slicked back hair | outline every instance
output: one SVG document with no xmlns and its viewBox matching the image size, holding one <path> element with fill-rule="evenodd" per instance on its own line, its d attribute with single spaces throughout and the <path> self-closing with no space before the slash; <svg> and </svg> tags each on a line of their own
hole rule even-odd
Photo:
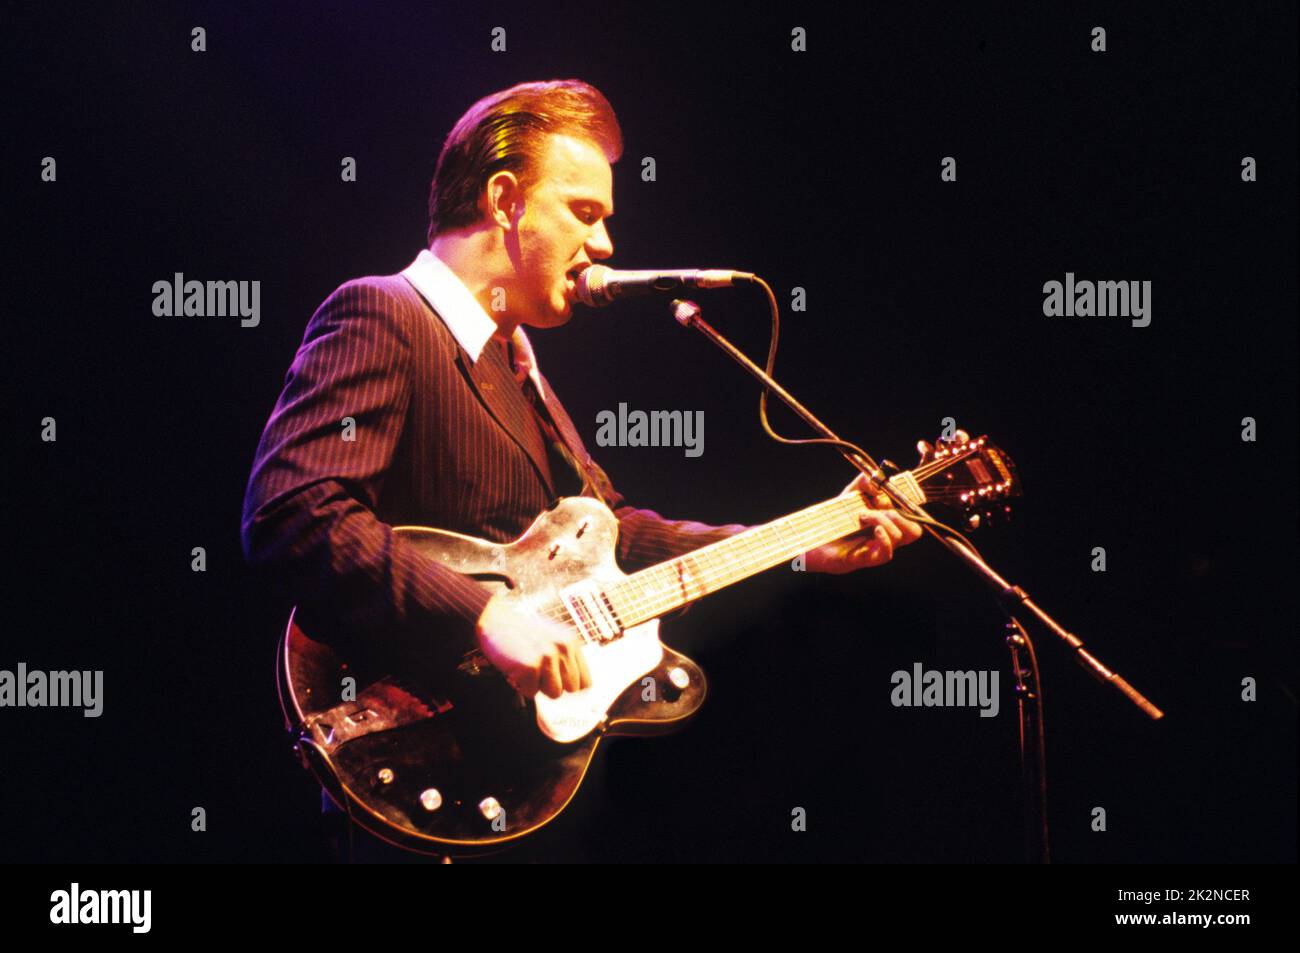
<svg viewBox="0 0 1300 953">
<path fill-rule="evenodd" d="M 430 190 L 428 244 L 440 233 L 478 223 L 485 216 L 479 202 L 486 181 L 497 172 L 505 169 L 515 174 L 526 191 L 533 183 L 547 135 L 557 133 L 588 139 L 601 148 L 611 165 L 622 155 L 622 133 L 612 107 L 599 91 L 579 79 L 522 83 L 478 100 L 455 124 L 442 148 Z"/>
</svg>

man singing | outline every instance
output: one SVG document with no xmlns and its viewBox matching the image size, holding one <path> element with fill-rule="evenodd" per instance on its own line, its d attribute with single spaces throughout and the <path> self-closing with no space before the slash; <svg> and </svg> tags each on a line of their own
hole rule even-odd
<svg viewBox="0 0 1300 953">
<path fill-rule="evenodd" d="M 587 84 L 574 80 L 524 83 L 481 99 L 455 124 L 440 153 L 430 192 L 428 245 L 402 273 L 349 280 L 330 295 L 313 315 L 257 449 L 243 511 L 242 538 L 247 560 L 282 585 L 297 604 L 300 626 L 343 651 L 360 644 L 408 665 L 441 664 L 477 647 L 523 696 L 558 696 L 590 685 L 577 633 L 497 600 L 479 583 L 422 555 L 392 531 L 396 524 L 431 526 L 504 543 L 519 536 L 555 496 L 587 494 L 605 501 L 619 519 L 619 566 L 628 572 L 686 553 L 745 529 L 666 519 L 655 512 L 627 506 L 583 445 L 577 430 L 538 366 L 523 327 L 558 328 L 572 318 L 577 273 L 614 252 L 607 222 L 614 213 L 611 166 L 623 151 L 620 126 L 605 96 Z M 886 508 L 864 516 L 861 532 L 806 554 L 807 570 L 839 573 L 886 563 L 895 548 L 919 538 L 920 527 Z"/>
</svg>

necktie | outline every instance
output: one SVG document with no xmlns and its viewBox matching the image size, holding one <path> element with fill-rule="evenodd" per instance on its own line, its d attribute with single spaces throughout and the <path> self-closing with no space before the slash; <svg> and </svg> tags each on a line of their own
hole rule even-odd
<svg viewBox="0 0 1300 953">
<path fill-rule="evenodd" d="M 557 491 L 564 495 L 586 495 L 603 499 L 593 479 L 581 462 L 576 452 L 566 442 L 547 407 L 545 399 L 530 375 L 531 367 L 524 352 L 512 342 L 507 342 L 507 356 L 516 378 L 533 411 L 553 459 L 552 472 Z M 560 474 L 569 474 L 574 478 L 566 482 Z"/>
</svg>

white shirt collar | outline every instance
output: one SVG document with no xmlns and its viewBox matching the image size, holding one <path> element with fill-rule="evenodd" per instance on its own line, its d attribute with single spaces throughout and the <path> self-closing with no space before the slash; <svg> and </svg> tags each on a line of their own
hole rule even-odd
<svg viewBox="0 0 1300 953">
<path fill-rule="evenodd" d="M 477 362 L 488 341 L 497 331 L 498 327 L 458 276 L 427 248 L 421 251 L 413 262 L 401 273 L 430 305 L 473 361 Z M 515 329 L 512 340 L 516 348 L 529 365 L 529 375 L 540 393 L 542 389 L 541 377 L 531 344 L 521 326 Z"/>
</svg>

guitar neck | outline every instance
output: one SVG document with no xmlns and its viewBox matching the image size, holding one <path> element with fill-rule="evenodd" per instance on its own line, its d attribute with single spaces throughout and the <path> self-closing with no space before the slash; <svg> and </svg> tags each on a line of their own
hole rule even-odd
<svg viewBox="0 0 1300 953">
<path fill-rule="evenodd" d="M 604 594 L 625 628 L 643 623 L 828 543 L 860 530 L 860 516 L 872 508 L 860 493 L 847 493 L 638 572 L 604 588 Z M 910 472 L 891 476 L 890 483 L 915 503 L 924 502 L 924 496 Z"/>
</svg>

